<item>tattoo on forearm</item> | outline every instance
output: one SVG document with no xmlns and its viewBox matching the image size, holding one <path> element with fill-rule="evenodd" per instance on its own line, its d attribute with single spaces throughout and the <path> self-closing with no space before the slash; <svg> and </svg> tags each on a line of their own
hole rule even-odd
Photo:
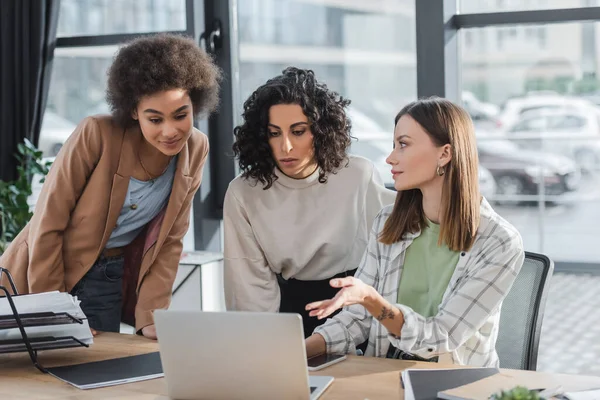
<svg viewBox="0 0 600 400">
<path fill-rule="evenodd" d="M 387 318 L 392 319 L 394 319 L 394 314 L 392 308 L 386 308 L 385 306 L 383 307 L 380 315 L 376 317 L 378 321 L 381 321 Z"/>
</svg>

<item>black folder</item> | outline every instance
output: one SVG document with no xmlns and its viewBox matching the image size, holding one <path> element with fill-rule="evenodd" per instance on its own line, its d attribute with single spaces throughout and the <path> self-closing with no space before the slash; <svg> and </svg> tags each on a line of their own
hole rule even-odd
<svg viewBox="0 0 600 400">
<path fill-rule="evenodd" d="M 459 368 L 455 369 L 409 369 L 402 372 L 402 377 L 406 400 L 436 400 L 438 392 L 462 386 L 499 373 L 498 368 Z"/>
<path fill-rule="evenodd" d="M 158 352 L 154 352 L 145 354 L 74 365 L 50 368 L 46 368 L 49 373 L 59 379 L 80 389 L 90 389 L 116 385 L 158 378 L 164 376 L 160 357 Z"/>
</svg>

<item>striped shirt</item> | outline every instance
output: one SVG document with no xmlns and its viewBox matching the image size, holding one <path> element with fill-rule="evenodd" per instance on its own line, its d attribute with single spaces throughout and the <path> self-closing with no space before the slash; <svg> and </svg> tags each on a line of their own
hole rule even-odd
<svg viewBox="0 0 600 400">
<path fill-rule="evenodd" d="M 518 275 L 524 259 L 524 251 L 521 237 L 517 230 L 495 212 L 486 200 L 481 201 L 481 218 L 475 242 L 470 250 L 462 252 L 435 316 L 426 318 L 416 313 L 409 307 L 396 303 L 406 249 L 420 233 L 407 234 L 404 239 L 391 245 L 386 245 L 376 240 L 394 206 L 384 207 L 374 221 L 368 245 L 355 277 L 372 286 L 388 301 L 393 304 L 403 313 L 405 321 L 399 337 L 392 334 L 361 305 L 349 306 L 314 331 L 325 338 L 328 353 L 354 353 L 358 345 L 369 339 L 365 356 L 385 357 L 390 344 L 403 351 L 428 359 L 437 356 L 441 362 L 475 366 L 498 366 L 499 362 L 495 347 L 499 325 L 501 304 Z"/>
</svg>

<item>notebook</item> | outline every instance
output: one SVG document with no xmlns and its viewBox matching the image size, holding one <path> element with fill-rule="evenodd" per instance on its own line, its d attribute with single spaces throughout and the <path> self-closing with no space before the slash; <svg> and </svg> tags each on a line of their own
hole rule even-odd
<svg viewBox="0 0 600 400">
<path fill-rule="evenodd" d="M 145 354 L 96 362 L 50 368 L 47 368 L 48 372 L 55 377 L 80 389 L 90 389 L 123 384 L 164 377 L 159 352 Z"/>
<path fill-rule="evenodd" d="M 401 375 L 404 387 L 405 395 L 405 400 L 436 400 L 438 397 L 438 393 L 448 389 L 459 387 L 499 373 L 498 368 L 461 368 L 457 369 L 407 369 L 403 371 Z"/>
</svg>

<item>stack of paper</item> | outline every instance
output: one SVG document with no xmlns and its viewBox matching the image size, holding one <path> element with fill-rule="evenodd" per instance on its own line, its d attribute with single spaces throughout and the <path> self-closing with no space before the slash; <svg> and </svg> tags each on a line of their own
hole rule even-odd
<svg viewBox="0 0 600 400">
<path fill-rule="evenodd" d="M 94 343 L 87 319 L 80 307 L 80 301 L 68 293 L 55 291 L 36 294 L 14 296 L 12 299 L 19 314 L 25 322 L 28 314 L 52 313 L 56 314 L 65 313 L 82 320 L 84 324 L 74 323 L 69 323 L 69 317 L 57 318 L 51 314 L 37 319 L 35 325 L 41 325 L 25 327 L 25 332 L 30 339 L 50 337 L 58 338 L 73 337 L 88 345 Z M 22 337 L 18 328 L 3 329 L 2 323 L 6 326 L 14 326 L 13 312 L 6 297 L 0 297 L 0 353 L 3 345 L 14 346 L 14 341 L 22 341 Z"/>
</svg>

